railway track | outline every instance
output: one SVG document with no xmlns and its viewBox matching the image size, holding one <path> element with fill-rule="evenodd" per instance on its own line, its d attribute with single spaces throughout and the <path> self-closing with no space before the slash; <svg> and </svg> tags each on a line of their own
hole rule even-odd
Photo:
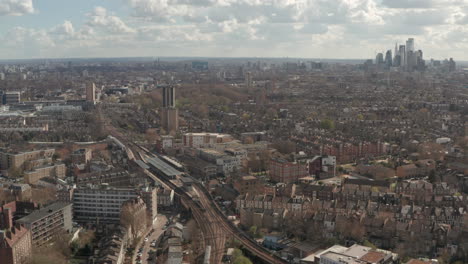
<svg viewBox="0 0 468 264">
<path fill-rule="evenodd" d="M 184 201 L 189 208 L 191 208 L 195 218 L 199 220 L 202 230 L 208 232 L 208 237 L 213 236 L 218 239 L 211 242 L 212 250 L 212 254 L 211 263 L 221 263 L 222 257 L 224 250 L 225 237 L 230 236 L 235 238 L 242 243 L 246 250 L 264 261 L 264 263 L 281 264 L 289 263 L 286 260 L 274 255 L 245 234 L 245 233 L 228 220 L 213 200 L 208 192 L 200 183 L 196 183 L 195 185 L 199 194 L 199 205 L 194 201 L 191 196 L 186 193 L 183 189 L 173 184 L 168 177 L 159 174 L 159 180 L 161 180 L 172 188 Z M 147 153 L 145 154 L 154 155 L 151 153 Z"/>
<path fill-rule="evenodd" d="M 191 209 L 193 215 L 203 234 L 205 247 L 211 245 L 211 254 L 210 263 L 221 263 L 224 252 L 226 236 L 234 237 L 243 244 L 244 248 L 253 255 L 261 259 L 264 263 L 279 264 L 289 263 L 286 260 L 274 255 L 260 245 L 255 241 L 249 237 L 241 230 L 230 221 L 226 217 L 215 203 L 206 189 L 200 184 L 196 182 L 196 186 L 199 192 L 199 205 L 181 188 L 177 186 L 165 175 L 161 175 L 161 173 L 156 173 L 155 177 L 171 188 L 180 196 L 182 201 L 186 207 Z M 146 149 L 132 142 L 127 140 L 125 136 L 118 132 L 114 129 L 109 129 L 115 137 L 123 143 L 133 155 L 129 158 L 134 161 L 138 157 L 142 157 L 141 152 L 147 155 L 155 155 Z"/>
</svg>

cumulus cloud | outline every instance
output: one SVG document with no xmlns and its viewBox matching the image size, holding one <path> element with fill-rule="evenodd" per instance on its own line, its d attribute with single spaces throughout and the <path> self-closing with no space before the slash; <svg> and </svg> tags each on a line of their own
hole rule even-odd
<svg viewBox="0 0 468 264">
<path fill-rule="evenodd" d="M 76 33 L 75 32 L 72 22 L 65 20 L 63 24 L 56 26 L 51 29 L 50 33 L 54 34 L 63 35 L 72 36 Z"/>
<path fill-rule="evenodd" d="M 34 13 L 34 9 L 32 0 L 0 0 L 0 16 L 8 15 L 17 16 Z"/>
<path fill-rule="evenodd" d="M 102 7 L 96 7 L 85 15 L 83 25 L 62 18 L 64 22 L 48 29 L 39 30 L 35 29 L 17 28 L 11 37 L 22 43 L 26 39 L 36 37 L 41 40 L 36 51 L 42 54 L 49 48 L 51 54 L 56 55 L 61 49 L 64 53 L 72 51 L 81 56 L 89 56 L 109 54 L 130 56 L 173 55 L 197 55 L 208 56 L 213 55 L 254 56 L 355 57 L 372 56 L 373 51 L 391 49 L 396 41 L 401 42 L 408 37 L 415 37 L 417 49 L 423 48 L 426 54 L 439 54 L 468 49 L 468 38 L 460 35 L 467 33 L 465 28 L 468 23 L 468 0 L 124 0 L 128 8 L 126 14 L 118 15 Z M 0 3 L 32 3 L 31 1 L 9 0 L 0 0 Z M 24 13 L 35 12 L 32 8 L 30 11 L 0 12 L 0 14 Z M 7 9 L 0 4 L 0 10 Z M 0 46 L 10 45 L 11 41 Z M 8 10 L 14 10 L 9 4 Z"/>
<path fill-rule="evenodd" d="M 432 0 L 383 0 L 382 3 L 384 5 L 391 8 L 430 8 L 434 6 L 436 1 Z"/>
<path fill-rule="evenodd" d="M 93 11 L 88 14 L 89 20 L 87 23 L 90 27 L 96 27 L 102 29 L 108 33 L 114 34 L 131 33 L 135 30 L 127 26 L 119 17 L 112 15 L 108 14 L 107 10 L 102 7 L 95 7 Z"/>
</svg>

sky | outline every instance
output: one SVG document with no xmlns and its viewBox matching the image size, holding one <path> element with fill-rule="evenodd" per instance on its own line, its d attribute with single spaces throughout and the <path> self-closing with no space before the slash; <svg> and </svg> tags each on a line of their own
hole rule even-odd
<svg viewBox="0 0 468 264">
<path fill-rule="evenodd" d="M 376 53 L 395 48 L 395 43 L 403 44 L 408 37 L 415 38 L 415 48 L 423 50 L 425 59 L 442 59 L 452 57 L 456 60 L 468 60 L 468 0 L 99 0 L 0 0 L 0 59 L 107 57 L 173 56 L 190 57 L 288 57 L 356 59 L 375 58 Z"/>
</svg>

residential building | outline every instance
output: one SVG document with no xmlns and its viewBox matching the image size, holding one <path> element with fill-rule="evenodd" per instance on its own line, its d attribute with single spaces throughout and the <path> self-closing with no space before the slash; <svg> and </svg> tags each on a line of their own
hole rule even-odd
<svg viewBox="0 0 468 264">
<path fill-rule="evenodd" d="M 20 103 L 20 92 L 7 92 L 3 94 L 2 103 L 6 105 L 15 104 Z"/>
<path fill-rule="evenodd" d="M 0 264 L 24 264 L 28 263 L 31 257 L 32 250 L 31 233 L 28 229 L 20 225 L 18 225 L 5 230 L 0 231 Z"/>
<path fill-rule="evenodd" d="M 396 175 L 401 178 L 408 178 L 421 177 L 428 176 L 430 172 L 434 170 L 435 168 L 435 161 L 430 159 L 426 159 L 428 160 L 419 160 L 414 163 L 415 164 L 410 164 L 404 165 L 397 167 L 396 171 Z"/>
<path fill-rule="evenodd" d="M 96 85 L 93 83 L 91 82 L 86 84 L 86 101 L 90 102 L 95 103 L 96 99 Z"/>
<path fill-rule="evenodd" d="M 40 246 L 50 240 L 55 235 L 63 231 L 70 232 L 72 229 L 72 221 L 73 217 L 72 212 L 72 203 L 57 202 L 41 209 L 37 210 L 30 214 L 18 220 L 17 223 L 23 224 L 27 229 L 31 231 L 33 245 Z"/>
<path fill-rule="evenodd" d="M 336 175 L 336 157 L 332 156 L 316 156 L 310 160 L 308 160 L 308 171 L 310 175 L 315 175 L 317 179 L 318 178 L 322 178 L 333 177 Z"/>
<path fill-rule="evenodd" d="M 157 201 L 157 192 L 147 188 L 140 190 L 132 188 L 123 188 L 111 187 L 108 185 L 94 185 L 90 186 L 78 186 L 75 190 L 73 194 L 74 215 L 75 221 L 85 223 L 112 224 L 120 223 L 120 213 L 123 202 L 139 197 L 145 198 L 144 201 L 148 202 L 147 206 L 154 218 L 157 211 L 154 206 L 154 201 Z"/>
<path fill-rule="evenodd" d="M 163 98 L 163 105 L 161 109 L 161 126 L 165 129 L 167 133 L 178 130 L 178 110 L 175 104 L 175 87 L 168 85 L 163 87 L 163 92 L 162 90 Z"/>
<path fill-rule="evenodd" d="M 143 200 L 146 205 L 147 212 L 150 219 L 155 220 L 157 216 L 158 199 L 157 198 L 158 189 L 156 188 L 149 187 L 147 186 L 140 190 L 141 199 Z"/>
<path fill-rule="evenodd" d="M 232 136 L 227 134 L 211 133 L 186 133 L 185 135 L 184 133 L 184 138 L 183 142 L 185 147 L 200 148 L 205 148 L 212 147 L 216 144 L 230 142 L 233 140 Z"/>
<path fill-rule="evenodd" d="M 349 248 L 337 245 L 323 251 L 318 254 L 315 254 L 316 263 L 325 264 L 388 264 L 397 263 L 398 255 L 393 253 L 389 251 L 378 249 L 374 249 L 360 245 L 355 244 Z"/>
<path fill-rule="evenodd" d="M 37 160 L 46 160 L 51 159 L 55 152 L 55 149 L 44 149 L 40 150 L 36 150 L 24 152 L 12 152 L 7 150 L 3 150 L 0 154 L 0 170 L 7 170 L 10 168 L 21 168 L 25 163 L 25 162 Z"/>
<path fill-rule="evenodd" d="M 72 163 L 79 164 L 86 164 L 91 161 L 92 157 L 92 150 L 87 148 L 83 148 L 75 151 L 70 155 Z"/>
<path fill-rule="evenodd" d="M 234 181 L 233 185 L 236 190 L 242 195 L 242 194 L 251 193 L 261 193 L 263 188 L 262 189 L 263 185 L 257 177 L 253 176 L 243 176 L 238 179 Z"/>
<path fill-rule="evenodd" d="M 308 176 L 307 165 L 304 163 L 294 162 L 290 162 L 283 159 L 275 159 L 270 160 L 269 176 L 271 180 L 277 182 L 290 183 L 298 181 L 301 178 Z"/>
<path fill-rule="evenodd" d="M 159 188 L 157 194 L 157 203 L 160 208 L 170 208 L 174 203 L 174 190 L 170 189 Z"/>
<path fill-rule="evenodd" d="M 26 183 L 31 184 L 35 184 L 41 179 L 47 177 L 64 179 L 65 178 L 66 168 L 65 164 L 61 163 L 58 164 L 46 165 L 34 168 L 33 170 L 24 172 L 24 179 Z"/>
</svg>

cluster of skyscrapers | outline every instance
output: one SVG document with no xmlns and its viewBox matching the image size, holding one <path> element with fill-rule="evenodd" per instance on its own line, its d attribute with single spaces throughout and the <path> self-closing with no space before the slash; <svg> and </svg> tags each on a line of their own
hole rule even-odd
<svg viewBox="0 0 468 264">
<path fill-rule="evenodd" d="M 398 45 L 396 42 L 395 46 L 394 55 L 392 55 L 392 50 L 387 50 L 386 54 L 378 53 L 375 61 L 378 66 L 383 66 L 384 68 L 397 67 L 407 71 L 424 70 L 425 68 L 425 62 L 423 59 L 423 54 L 422 50 L 415 51 L 414 38 L 410 38 L 406 41 L 406 45 Z"/>
</svg>

